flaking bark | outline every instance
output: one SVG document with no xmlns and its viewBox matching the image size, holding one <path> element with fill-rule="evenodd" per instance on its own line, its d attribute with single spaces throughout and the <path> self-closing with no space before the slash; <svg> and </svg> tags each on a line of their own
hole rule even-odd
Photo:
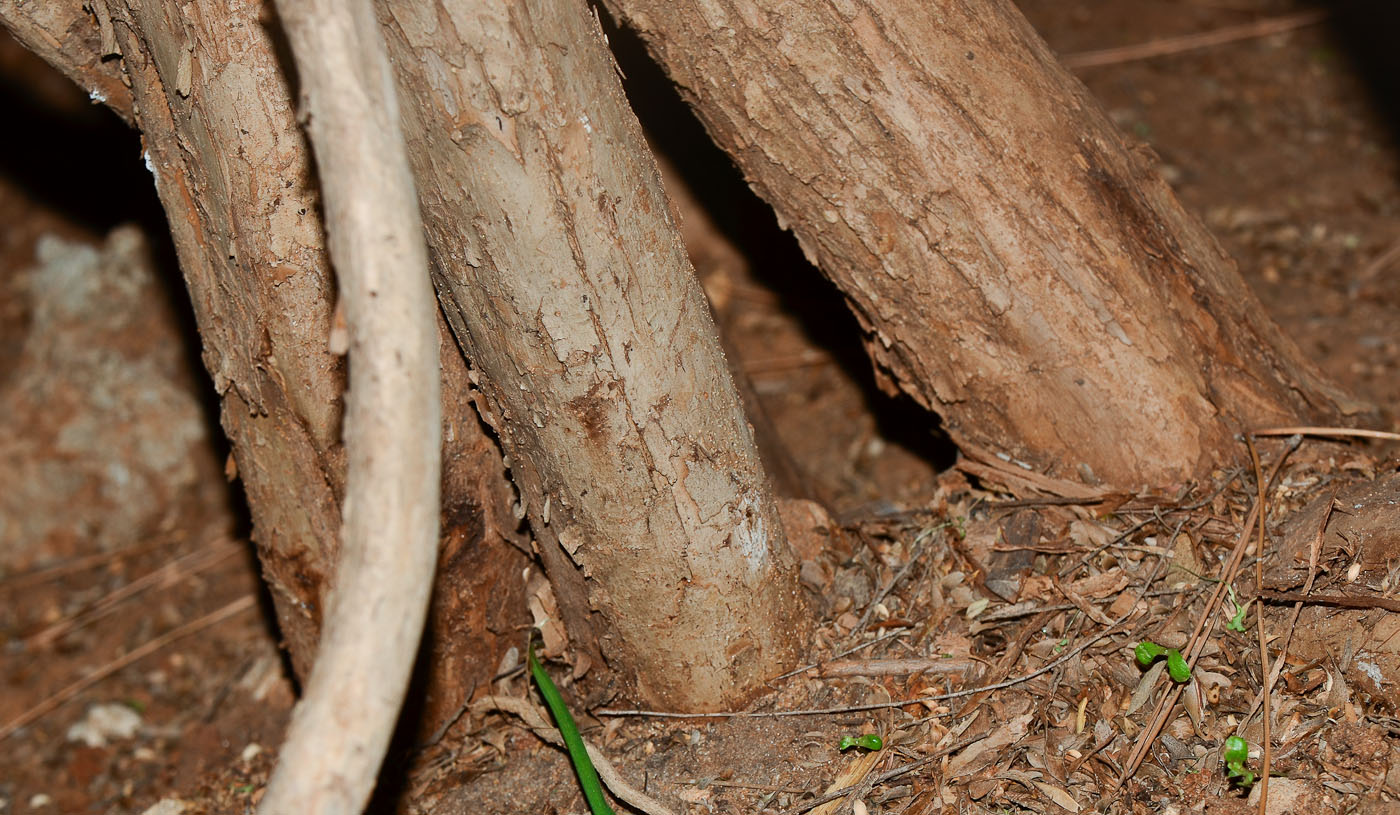
<svg viewBox="0 0 1400 815">
<path fill-rule="evenodd" d="M 638 32 L 716 140 L 795 234 L 808 257 L 841 288 L 865 330 L 870 357 L 898 387 L 938 414 L 959 445 L 996 451 L 1057 475 L 1131 487 L 1192 477 L 1228 456 L 1234 432 L 1262 423 L 1330 420 L 1360 409 L 1320 376 L 1264 312 L 1214 238 L 1180 206 L 1144 151 L 1131 151 L 1088 92 L 1063 68 L 1009 1 L 928 3 L 921 0 L 841 0 L 832 3 L 749 0 L 605 0 L 605 5 Z"/>
<path fill-rule="evenodd" d="M 399 82 L 405 123 L 444 312 L 480 376 L 487 418 L 499 432 L 574 637 L 587 624 L 600 632 L 604 653 L 654 705 L 701 710 L 735 705 L 794 662 L 808 623 L 781 525 L 707 308 L 686 256 L 655 169 L 592 14 L 576 0 L 414 2 L 385 0 L 380 5 Z M 569 602 L 578 575 L 569 559 L 581 569 L 596 620 Z"/>
</svg>

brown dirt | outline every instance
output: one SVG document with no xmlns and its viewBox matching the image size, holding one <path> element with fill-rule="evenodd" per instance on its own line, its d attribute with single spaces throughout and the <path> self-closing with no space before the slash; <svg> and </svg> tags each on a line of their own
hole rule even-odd
<svg viewBox="0 0 1400 815">
<path fill-rule="evenodd" d="M 1257 809 L 1227 785 L 1218 754 L 1224 736 L 1238 727 L 1257 749 L 1263 735 L 1251 711 L 1261 672 L 1255 630 L 1225 631 L 1221 611 L 1195 673 L 1203 691 L 1199 717 L 1175 715 L 1125 788 L 1113 783 L 1168 683 L 1147 686 L 1128 649 L 1141 636 L 1183 646 L 1215 585 L 1209 581 L 1233 548 L 1252 497 L 1252 477 L 1198 486 L 1191 494 L 1095 506 L 1015 506 L 948 467 L 953 456 L 914 409 L 877 391 L 839 296 L 817 280 L 792 244 L 635 55 L 624 33 L 612 37 L 655 144 L 677 165 L 673 183 L 688 183 L 687 237 L 719 320 L 794 466 L 784 490 L 825 502 L 839 543 L 807 558 L 803 574 L 821 617 L 812 647 L 814 660 L 898 632 L 845 660 L 952 655 L 960 669 L 915 675 L 835 676 L 832 665 L 777 682 L 760 711 L 856 706 L 918 698 L 1025 675 L 1088 643 L 1085 650 L 1043 674 L 986 696 L 801 717 L 686 720 L 603 716 L 581 722 L 630 779 L 682 812 L 790 812 L 856 760 L 834 750 L 840 736 L 875 730 L 888 739 L 874 773 L 928 756 L 939 757 L 862 794 L 870 813 L 1114 811 L 1244 813 Z M 1379 406 L 1393 425 L 1400 388 L 1400 256 L 1380 263 L 1400 241 L 1400 132 L 1379 101 L 1392 77 L 1365 75 L 1357 44 L 1334 22 L 1201 50 L 1077 71 L 1127 133 L 1150 144 L 1184 201 L 1204 215 L 1280 325 L 1337 380 Z M 1398 486 L 1391 450 L 1309 440 L 1287 460 L 1272 495 L 1265 589 L 1326 594 L 1373 606 L 1306 605 L 1293 626 L 1290 602 L 1265 607 L 1271 660 L 1289 640 L 1273 708 L 1272 812 L 1374 811 L 1400 796 L 1399 625 L 1385 605 L 1400 586 L 1392 513 Z M 190 802 L 190 812 L 245 812 L 265 780 L 294 694 L 256 604 L 99 680 L 0 742 L 0 813 L 141 812 L 164 797 Z M 133 648 L 259 594 L 246 543 L 214 549 L 239 522 L 206 506 L 105 554 L 71 540 L 19 573 L 0 570 L 0 727 Z M 0 193 L 0 368 L 17 357 L 27 311 L 15 275 L 32 265 L 39 234 L 96 242 L 151 194 L 134 139 L 6 42 L 0 51 L 6 108 L 30 112 L 31 129 L 11 128 Z M 379 806 L 406 792 L 415 812 L 581 812 L 584 806 L 566 759 L 503 715 L 465 716 L 434 745 L 398 744 Z M 1025 13 L 1062 55 L 1235 25 L 1300 9 L 1282 0 L 1022 0 Z M 36 636 L 162 568 L 166 579 L 100 618 L 53 637 Z M 105 714 L 136 728 L 89 747 L 79 737 Z M 1242 599 L 1258 591 L 1250 558 L 1234 585 Z M 1106 620 L 1131 612 L 1121 629 L 1094 643 Z M 1279 442 L 1260 442 L 1266 468 L 1281 454 Z M 517 696 L 527 691 L 518 674 L 496 689 Z M 181 558 L 213 550 L 227 554 L 211 562 Z M 34 167 L 67 169 L 56 184 Z"/>
</svg>

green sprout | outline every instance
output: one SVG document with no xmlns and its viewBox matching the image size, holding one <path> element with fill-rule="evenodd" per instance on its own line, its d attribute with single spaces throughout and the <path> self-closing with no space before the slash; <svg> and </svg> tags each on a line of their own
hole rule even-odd
<svg viewBox="0 0 1400 815">
<path fill-rule="evenodd" d="M 879 751 L 883 746 L 883 740 L 878 735 L 872 734 L 865 734 L 858 737 L 847 736 L 842 738 L 839 743 L 838 750 L 843 751 L 854 747 L 858 747 L 873 751 Z"/>
<path fill-rule="evenodd" d="M 528 650 L 528 667 L 551 713 L 556 721 L 579 780 L 592 815 L 615 815 L 614 811 L 606 802 L 596 770 L 581 739 L 575 723 L 562 697 L 536 657 L 532 637 Z"/>
<path fill-rule="evenodd" d="M 1234 631 L 1244 633 L 1245 631 L 1244 621 L 1248 607 L 1253 601 L 1248 602 L 1243 605 L 1239 605 L 1232 585 L 1227 587 L 1229 600 L 1233 609 L 1233 617 L 1230 621 L 1226 623 L 1226 629 Z"/>
<path fill-rule="evenodd" d="M 1185 683 L 1190 679 L 1191 669 L 1179 650 L 1166 648 L 1150 641 L 1144 640 L 1135 647 L 1134 651 L 1137 662 L 1144 667 L 1150 666 L 1158 657 L 1165 655 L 1167 660 L 1167 670 L 1172 680 L 1178 683 Z"/>
<path fill-rule="evenodd" d="M 1248 758 L 1248 744 L 1245 739 L 1238 736 L 1230 736 L 1225 741 L 1222 757 L 1227 769 L 1227 774 L 1231 782 L 1247 790 L 1254 783 L 1255 775 L 1252 771 L 1245 769 L 1244 765 Z"/>
</svg>

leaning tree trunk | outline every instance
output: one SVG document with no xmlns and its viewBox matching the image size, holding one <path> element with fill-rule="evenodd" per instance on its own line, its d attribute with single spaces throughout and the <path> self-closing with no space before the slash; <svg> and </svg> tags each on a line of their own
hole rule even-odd
<svg viewBox="0 0 1400 815">
<path fill-rule="evenodd" d="M 593 625 L 607 657 L 634 681 L 643 699 L 661 705 L 703 710 L 737 704 L 794 661 L 808 623 L 778 515 L 709 314 L 636 120 L 627 105 L 596 19 L 581 0 L 439 0 L 380 0 L 440 295 L 449 321 L 482 380 L 487 420 L 498 429 L 571 629 Z M 581 567 L 590 604 L 601 619 L 588 621 L 573 563 Z"/>
<path fill-rule="evenodd" d="M 757 0 L 607 0 L 606 4 L 644 40 L 718 142 L 794 233 L 807 256 L 842 289 L 866 332 L 869 354 L 898 386 L 941 416 L 959 446 L 995 450 L 1059 474 L 1129 486 L 1187 478 L 1218 461 L 1239 429 L 1259 423 L 1330 419 L 1360 409 L 1324 380 L 1268 318 L 1216 241 L 1179 203 L 1143 154 L 1130 151 L 1084 87 L 1062 68 L 1010 1 L 928 3 L 917 0 L 824 3 Z"/>
<path fill-rule="evenodd" d="M 310 671 L 338 552 L 346 469 L 341 439 L 343 362 L 330 350 L 335 298 L 308 155 L 273 42 L 262 20 L 262 3 L 94 3 L 97 21 L 76 1 L 37 4 L 0 1 L 0 24 L 143 130 L 149 165 L 168 218 L 204 345 L 203 357 L 221 397 L 221 416 L 253 516 L 253 531 L 286 646 L 301 677 Z M 497 654 L 520 642 L 513 629 L 527 620 L 520 571 L 526 562 L 514 545 L 513 495 L 496 446 L 486 435 L 467 399 L 468 371 L 441 321 L 443 420 L 442 543 L 427 646 L 433 654 L 424 683 L 423 729 L 429 733 L 456 714 L 473 688 L 494 674 Z M 100 53 L 111 50 L 123 59 L 100 61 Z"/>
</svg>

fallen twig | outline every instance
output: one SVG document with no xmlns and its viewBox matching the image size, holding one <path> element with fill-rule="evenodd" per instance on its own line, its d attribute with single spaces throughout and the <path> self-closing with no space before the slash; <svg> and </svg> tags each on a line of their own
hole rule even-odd
<svg viewBox="0 0 1400 815">
<path fill-rule="evenodd" d="M 1400 240 L 1397 240 L 1359 271 L 1348 286 L 1348 296 L 1354 300 L 1363 291 L 1373 278 L 1395 261 L 1400 258 Z"/>
<path fill-rule="evenodd" d="M 1269 602 L 1296 603 L 1300 605 L 1328 605 L 1342 608 L 1365 609 L 1383 609 L 1389 611 L 1400 612 L 1400 598 L 1375 596 L 1327 594 L 1312 594 L 1304 592 L 1284 592 L 1265 590 L 1260 592 L 1260 599 Z"/>
<path fill-rule="evenodd" d="M 870 783 L 871 788 L 904 775 L 943 757 L 957 752 L 983 739 L 986 735 L 979 735 L 965 739 L 908 763 L 891 769 L 873 777 Z M 786 811 L 781 815 L 800 815 L 816 807 L 847 795 L 854 789 L 859 789 L 858 784 L 845 788 L 831 791 Z"/>
<path fill-rule="evenodd" d="M 833 660 L 839 659 L 884 641 L 907 634 L 906 630 L 896 630 L 866 642 L 842 651 L 832 656 L 829 660 L 813 663 L 793 670 L 776 677 L 767 683 L 771 686 L 775 682 L 818 668 Z"/>
<path fill-rule="evenodd" d="M 73 698 L 86 689 L 133 663 L 160 650 L 175 641 L 199 632 L 240 612 L 255 607 L 256 599 L 253 595 L 246 595 L 217 610 L 168 632 L 101 667 L 50 696 L 0 728 L 0 742 L 20 729 L 29 725 Z"/>
<path fill-rule="evenodd" d="M 0 590 L 18 590 L 35 584 L 57 579 L 72 573 L 89 569 L 117 560 L 138 555 L 163 547 L 173 545 L 170 539 L 162 537 L 112 551 L 83 556 L 47 567 L 0 578 Z"/>
<path fill-rule="evenodd" d="M 1267 815 L 1268 789 L 1272 752 L 1270 684 L 1268 680 L 1269 663 L 1262 605 L 1261 606 L 1256 608 L 1256 626 L 1260 658 L 1262 711 L 1263 719 L 1263 741 L 1261 761 L 1262 767 L 1259 782 L 1259 815 Z M 1258 543 L 1255 555 L 1256 585 L 1262 587 L 1263 583 L 1262 566 L 1266 544 L 1267 492 L 1258 454 L 1251 437 L 1246 436 L 1245 441 L 1250 454 L 1257 484 L 1258 528 Z"/>
<path fill-rule="evenodd" d="M 600 709 L 593 712 L 597 716 L 631 716 L 682 719 L 725 718 L 775 718 L 846 713 L 896 708 L 954 699 L 1004 689 L 1028 681 L 1054 669 L 1118 630 L 1132 614 L 1131 610 L 1114 622 L 1113 626 L 1104 630 L 1040 668 L 1020 676 L 993 684 L 941 694 L 887 702 L 834 707 L 780 711 L 727 711 L 704 713 L 685 713 L 637 709 Z"/>
<path fill-rule="evenodd" d="M 866 609 L 856 626 L 852 630 L 850 636 L 856 635 L 866 627 L 876 608 L 901 580 L 905 577 L 927 548 L 927 537 L 935 531 L 944 527 L 943 524 L 925 531 L 929 534 L 921 534 L 916 540 L 917 547 L 897 573 L 891 577 L 887 584 L 880 589 L 867 605 Z"/>
<path fill-rule="evenodd" d="M 1327 17 L 1326 10 L 1311 10 L 1295 14 L 1258 20 L 1248 23 L 1224 27 L 1210 31 L 1153 40 L 1145 43 L 1075 53 L 1062 56 L 1061 63 L 1072 69 L 1105 66 L 1199 50 L 1220 45 L 1282 33 L 1317 24 Z"/>
<path fill-rule="evenodd" d="M 1287 436 L 1298 435 L 1302 436 L 1367 438 L 1396 441 L 1400 441 L 1400 433 L 1356 428 L 1301 426 L 1257 429 L 1250 432 L 1250 436 Z"/>
<path fill-rule="evenodd" d="M 126 600 L 152 588 L 165 588 L 176 584 L 186 577 L 216 565 L 240 550 L 240 542 L 228 539 L 207 545 L 140 577 L 102 597 L 82 611 L 65 617 L 24 638 L 26 648 L 44 647 L 71 631 L 90 624 L 112 613 Z"/>
<path fill-rule="evenodd" d="M 925 673 L 956 674 L 978 667 L 980 663 L 969 659 L 941 658 L 902 658 L 896 659 L 843 660 L 830 662 L 823 666 L 820 673 L 824 677 L 875 676 L 902 676 Z"/>
</svg>

